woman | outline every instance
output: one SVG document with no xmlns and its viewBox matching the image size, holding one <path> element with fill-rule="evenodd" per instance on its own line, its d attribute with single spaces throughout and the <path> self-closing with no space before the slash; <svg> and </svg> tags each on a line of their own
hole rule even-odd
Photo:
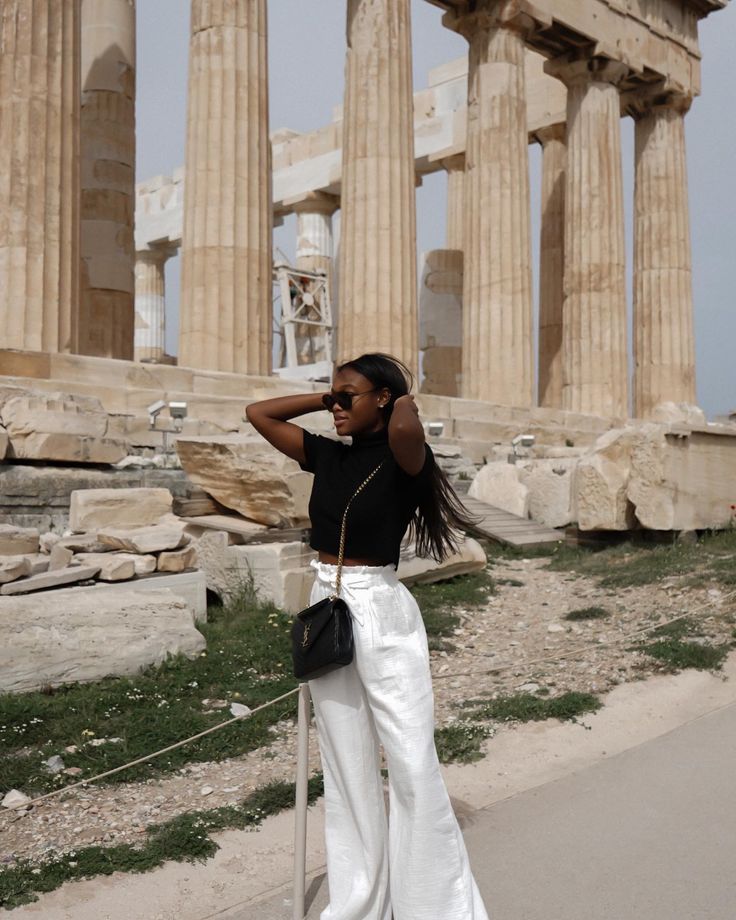
<svg viewBox="0 0 736 920">
<path fill-rule="evenodd" d="M 470 868 L 467 853 L 440 771 L 434 740 L 433 698 L 426 633 L 419 608 L 409 590 L 398 580 L 399 545 L 409 525 L 419 554 L 441 560 L 457 547 L 453 527 L 467 527 L 471 522 L 426 443 L 406 366 L 390 355 L 370 353 L 336 367 L 330 394 L 314 393 L 264 400 L 247 406 L 246 417 L 269 442 L 315 476 L 309 507 L 312 527 L 310 545 L 319 552 L 309 605 L 329 595 L 335 586 L 342 514 L 354 491 L 383 460 L 381 468 L 351 504 L 347 518 L 341 588 L 352 615 L 355 646 L 354 662 L 309 682 L 318 732 L 325 786 L 325 833 L 330 901 L 320 920 L 396 920 L 487 920 L 487 914 Z M 351 445 L 305 431 L 287 419 L 329 407 L 338 435 L 352 437 Z M 383 746 L 388 770 L 390 821 L 386 818 L 378 746 Z"/>
</svg>

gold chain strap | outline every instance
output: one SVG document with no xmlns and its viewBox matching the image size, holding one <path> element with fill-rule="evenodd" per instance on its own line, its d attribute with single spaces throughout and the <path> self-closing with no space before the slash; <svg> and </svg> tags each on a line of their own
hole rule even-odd
<svg viewBox="0 0 736 920">
<path fill-rule="evenodd" d="M 341 573 L 344 556 L 345 534 L 346 517 L 350 506 L 353 500 L 379 470 L 385 461 L 385 460 L 380 463 L 357 489 L 348 502 L 343 515 L 341 529 L 335 593 L 329 596 L 333 599 L 337 598 L 340 594 L 341 580 Z"/>
</svg>

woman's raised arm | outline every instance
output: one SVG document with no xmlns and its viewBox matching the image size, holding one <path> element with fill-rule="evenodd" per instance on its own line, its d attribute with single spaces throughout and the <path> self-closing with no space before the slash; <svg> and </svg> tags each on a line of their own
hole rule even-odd
<svg viewBox="0 0 736 920">
<path fill-rule="evenodd" d="M 299 426 L 289 423 L 288 419 L 308 413 L 324 409 L 322 402 L 323 392 L 316 392 L 277 397 L 253 402 L 246 406 L 245 413 L 247 419 L 260 434 L 279 451 L 299 462 L 305 462 L 303 429 Z"/>
</svg>

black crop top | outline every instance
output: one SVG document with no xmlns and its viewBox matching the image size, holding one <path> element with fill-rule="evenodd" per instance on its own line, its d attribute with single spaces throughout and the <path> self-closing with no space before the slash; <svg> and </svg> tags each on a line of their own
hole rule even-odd
<svg viewBox="0 0 736 920">
<path fill-rule="evenodd" d="M 425 463 L 415 477 L 407 473 L 396 462 L 389 446 L 387 426 L 376 432 L 355 436 L 351 445 L 304 430 L 304 448 L 306 460 L 299 467 L 315 474 L 308 508 L 311 525 L 310 547 L 338 556 L 342 517 L 347 503 L 357 488 L 384 458 L 384 465 L 352 501 L 346 520 L 345 558 L 372 558 L 381 564 L 394 563 L 398 569 L 400 544 L 417 507 L 422 491 L 428 488 L 431 470 L 435 461 L 431 448 L 425 444 Z"/>
</svg>

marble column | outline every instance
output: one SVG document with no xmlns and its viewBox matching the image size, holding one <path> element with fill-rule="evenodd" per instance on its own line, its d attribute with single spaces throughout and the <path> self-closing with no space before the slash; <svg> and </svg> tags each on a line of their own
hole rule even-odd
<svg viewBox="0 0 736 920">
<path fill-rule="evenodd" d="M 483 400 L 504 405 L 531 406 L 533 402 L 532 290 L 527 115 L 525 80 L 525 30 L 531 25 L 525 16 L 517 13 L 518 4 L 488 0 L 477 0 L 474 13 L 444 16 L 445 24 L 464 35 L 469 41 L 467 132 L 465 176 L 462 397 Z"/>
<path fill-rule="evenodd" d="M 341 197 L 341 236 L 339 262 L 340 299 L 336 354 L 339 362 L 368 351 L 386 351 L 403 360 L 416 376 L 418 368 L 417 323 L 416 228 L 412 74 L 409 0 L 348 0 L 346 76 L 343 130 L 343 177 Z"/>
<path fill-rule="evenodd" d="M 136 253 L 135 274 L 135 348 L 134 359 L 138 361 L 147 360 L 158 361 L 165 355 L 165 263 L 174 253 L 169 247 L 154 247 Z"/>
<path fill-rule="evenodd" d="M 691 254 L 684 121 L 690 102 L 689 98 L 668 98 L 657 104 L 644 102 L 636 115 L 635 132 L 634 307 L 634 416 L 642 418 L 649 416 L 657 403 L 664 401 L 696 403 Z"/>
<path fill-rule="evenodd" d="M 334 257 L 332 216 L 339 207 L 339 199 L 334 196 L 319 192 L 310 192 L 301 200 L 292 204 L 291 207 L 297 218 L 296 267 L 309 272 L 324 271 L 331 283 L 334 265 Z"/>
<path fill-rule="evenodd" d="M 132 360 L 134 348 L 134 271 L 135 259 L 133 233 L 135 201 L 135 150 L 136 14 L 135 0 L 82 0 L 81 13 L 81 264 L 79 334 L 78 351 L 83 354 Z"/>
<path fill-rule="evenodd" d="M 625 275 L 625 251 L 620 130 L 621 107 L 618 84 L 628 70 L 624 64 L 602 58 L 585 58 L 581 60 L 558 59 L 545 63 L 545 71 L 563 80 L 568 88 L 567 119 L 567 157 L 564 236 L 565 252 L 563 319 L 563 409 L 607 417 L 628 417 L 627 321 Z"/>
<path fill-rule="evenodd" d="M 268 101 L 266 0 L 192 0 L 183 232 L 179 365 L 267 376 L 271 369 L 272 333 L 272 209 Z"/>
<path fill-rule="evenodd" d="M 535 137 L 542 147 L 541 231 L 540 237 L 538 395 L 538 404 L 543 407 L 562 408 L 563 350 L 563 317 L 564 230 L 565 214 L 565 177 L 567 156 L 565 124 L 557 124 L 537 131 Z"/>
<path fill-rule="evenodd" d="M 79 125 L 80 25 L 78 0 L 5 0 L 0 6 L 0 337 L 3 347 L 52 352 L 76 350 L 79 277 Z"/>
<path fill-rule="evenodd" d="M 441 160 L 441 164 L 447 173 L 447 214 L 446 237 L 446 249 L 463 251 L 463 232 L 465 212 L 465 154 L 458 154 Z"/>
</svg>

